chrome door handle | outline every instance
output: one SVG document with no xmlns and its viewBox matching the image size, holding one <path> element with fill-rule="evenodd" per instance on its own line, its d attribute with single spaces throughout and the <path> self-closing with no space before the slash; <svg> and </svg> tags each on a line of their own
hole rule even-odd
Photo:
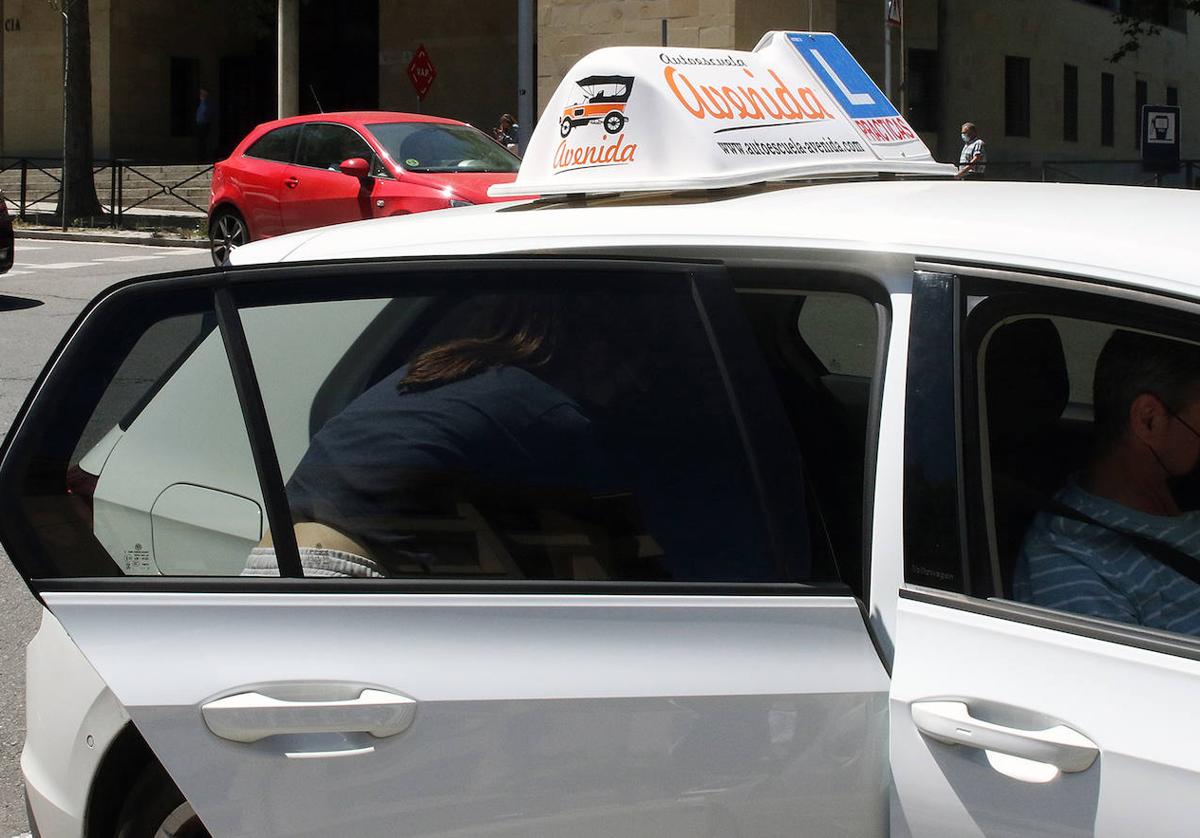
<svg viewBox="0 0 1200 838">
<path fill-rule="evenodd" d="M 377 689 L 364 688 L 356 699 L 299 701 L 277 699 L 258 692 L 249 692 L 232 695 L 206 703 L 201 708 L 204 721 L 212 733 L 227 740 L 249 743 L 271 736 L 286 734 L 325 733 L 367 733 L 378 738 L 393 736 L 402 732 L 410 726 L 415 715 L 416 702 L 411 698 Z"/>
<path fill-rule="evenodd" d="M 961 701 L 940 701 L 919 701 L 911 704 L 912 718 L 918 730 L 925 735 L 943 743 L 989 750 L 1056 766 L 1063 772 L 1080 772 L 1090 768 L 1100 751 L 1093 742 L 1078 732 L 1062 724 L 1040 730 L 1025 730 L 991 723 L 974 718 L 967 704 Z"/>
</svg>

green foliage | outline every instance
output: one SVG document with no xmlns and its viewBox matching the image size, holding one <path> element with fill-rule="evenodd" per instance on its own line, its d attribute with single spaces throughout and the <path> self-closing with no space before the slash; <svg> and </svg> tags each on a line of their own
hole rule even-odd
<svg viewBox="0 0 1200 838">
<path fill-rule="evenodd" d="M 1145 0 L 1135 0 L 1129 3 L 1122 3 L 1122 11 L 1113 14 L 1113 23 L 1121 30 L 1121 43 L 1108 60 L 1114 64 L 1126 57 L 1139 51 L 1144 40 L 1158 35 L 1162 28 L 1161 24 L 1155 22 L 1139 7 L 1151 5 Z M 1200 0 L 1171 0 L 1172 5 L 1191 13 L 1200 14 Z"/>
</svg>

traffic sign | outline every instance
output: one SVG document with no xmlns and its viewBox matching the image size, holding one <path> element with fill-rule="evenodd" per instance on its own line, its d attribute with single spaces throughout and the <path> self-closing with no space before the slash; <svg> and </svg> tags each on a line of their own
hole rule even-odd
<svg viewBox="0 0 1200 838">
<path fill-rule="evenodd" d="M 1149 169 L 1173 169 L 1178 165 L 1180 154 L 1181 114 L 1179 106 L 1146 105 L 1142 107 L 1141 124 L 1141 143 L 1143 164 Z"/>
<path fill-rule="evenodd" d="M 428 93 L 437 75 L 436 70 L 423 44 L 419 45 L 407 67 L 407 74 L 414 87 L 419 100 L 423 101 Z"/>
</svg>

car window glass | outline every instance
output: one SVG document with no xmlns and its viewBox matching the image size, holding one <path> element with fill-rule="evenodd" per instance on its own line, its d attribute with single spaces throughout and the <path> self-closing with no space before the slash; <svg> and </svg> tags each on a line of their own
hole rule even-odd
<svg viewBox="0 0 1200 838">
<path fill-rule="evenodd" d="M 582 293 L 526 289 L 298 303 L 243 308 L 242 318 L 262 390 L 307 575 L 347 577 L 522 578 L 573 581 L 765 581 L 795 578 L 832 578 L 831 539 L 839 548 L 860 551 L 863 442 L 848 431 L 845 447 L 813 465 L 832 480 L 821 489 L 831 519 L 812 532 L 807 521 L 818 501 L 805 488 L 798 436 L 857 409 L 806 379 L 817 367 L 781 355 L 759 379 L 766 386 L 788 388 L 786 408 L 778 392 L 756 392 L 756 444 L 771 451 L 770 463 L 759 465 L 759 484 L 772 486 L 768 501 L 758 497 L 749 453 L 695 302 L 684 285 L 672 292 L 652 286 Z M 773 351 L 804 346 L 795 319 L 803 303 L 801 295 L 758 296 L 747 291 L 737 317 L 752 351 L 770 340 Z M 247 574 L 275 567 L 269 547 L 248 557 Z M 825 418 L 797 416 L 815 396 L 824 399 Z M 299 340 L 298 335 L 320 331 L 321 341 Z M 786 557 L 772 556 L 769 543 L 781 545 Z M 768 369 L 761 354 L 752 365 Z"/>
<path fill-rule="evenodd" d="M 846 294 L 821 293 L 807 295 L 798 317 L 798 328 L 807 345 L 831 374 L 858 376 L 870 376 L 876 360 L 875 310 L 866 299 Z"/>
<path fill-rule="evenodd" d="M 21 476 L 22 501 L 48 562 L 47 575 L 236 575 L 244 565 L 246 555 L 262 537 L 263 521 L 261 494 L 227 356 L 211 312 L 163 318 L 145 325 L 130 324 L 133 333 L 93 351 L 86 379 L 90 386 L 78 387 L 48 425 L 29 469 Z"/>
<path fill-rule="evenodd" d="M 302 125 L 289 125 L 270 131 L 258 140 L 246 151 L 246 155 L 260 159 L 286 163 L 291 161 L 300 135 Z"/>
<path fill-rule="evenodd" d="M 420 122 L 414 123 L 376 123 L 367 126 L 395 164 L 408 171 L 423 172 L 449 172 L 464 171 L 487 172 L 516 172 L 520 164 L 520 160 L 483 133 L 470 126 Z"/>
<path fill-rule="evenodd" d="M 977 554 L 991 553 L 995 593 L 1009 599 L 1080 615 L 1200 636 L 1200 581 L 1174 569 L 1176 560 L 1195 565 L 1200 555 L 1200 497 L 1194 472 L 1200 453 L 1200 435 L 1189 429 L 1200 416 L 1200 349 L 1174 321 L 1165 333 L 1152 316 L 1141 318 L 1112 304 L 1110 315 L 1069 316 L 1061 299 L 998 318 L 980 306 L 975 311 L 988 325 L 969 324 L 971 334 L 983 334 L 978 346 L 970 343 L 978 376 L 980 467 L 983 513 L 974 543 Z M 1157 424 L 1137 427 L 1150 410 Z"/>
<path fill-rule="evenodd" d="M 336 171 L 343 161 L 353 158 L 363 158 L 369 162 L 373 159 L 373 154 L 368 144 L 359 134 L 349 127 L 325 123 L 305 125 L 296 161 L 300 165 Z"/>
</svg>

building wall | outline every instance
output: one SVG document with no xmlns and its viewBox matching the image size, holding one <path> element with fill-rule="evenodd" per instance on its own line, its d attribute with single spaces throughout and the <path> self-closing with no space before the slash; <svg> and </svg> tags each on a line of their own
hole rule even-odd
<svg viewBox="0 0 1200 838">
<path fill-rule="evenodd" d="M 61 14 L 44 0 L 4 0 L 3 18 L 20 20 L 20 31 L 4 31 L 3 68 L 0 104 L 4 111 L 0 149 L 5 155 L 61 157 L 63 141 L 63 35 Z M 110 0 L 92 0 L 90 7 L 91 30 L 93 133 L 96 156 L 106 156 L 109 148 L 110 104 Z"/>
<path fill-rule="evenodd" d="M 946 76 L 943 85 L 941 144 L 943 151 L 957 148 L 960 123 L 973 120 L 988 143 L 993 160 L 1089 159 L 1136 160 L 1141 155 L 1135 145 L 1135 79 L 1147 80 L 1150 104 L 1164 104 L 1167 84 L 1178 87 L 1184 115 L 1182 156 L 1200 157 L 1200 121 L 1187 117 L 1200 111 L 1200 16 L 1189 16 L 1190 35 L 1170 29 L 1144 41 L 1140 51 L 1114 65 L 1107 60 L 1120 42 L 1109 10 L 1074 0 L 944 0 L 947 36 L 940 39 Z M 1005 55 L 1030 57 L 1031 122 L 1029 138 L 1005 136 Z M 1063 139 L 1063 64 L 1079 67 L 1079 141 L 1070 143 Z M 1115 84 L 1114 124 L 1115 140 L 1112 148 L 1100 145 L 1101 73 L 1113 73 Z"/>
<path fill-rule="evenodd" d="M 666 20 L 668 45 L 676 46 L 732 48 L 736 40 L 736 0 L 589 0 L 541 0 L 538 4 L 538 108 L 543 108 L 567 72 L 585 54 L 604 46 L 656 46 L 662 44 L 662 22 Z"/>
<path fill-rule="evenodd" d="M 238 8 L 244 5 L 234 0 L 200 3 L 191 0 L 113 0 L 111 44 L 112 63 L 111 76 L 112 147 L 120 156 L 146 159 L 191 160 L 197 143 L 192 135 L 171 136 L 172 91 L 171 84 L 171 58 L 190 58 L 198 60 L 197 85 L 208 87 L 215 113 L 220 114 L 221 58 L 234 55 L 249 55 L 255 47 L 254 19 Z M 181 106 L 194 113 L 198 90 L 191 90 Z M 213 130 L 214 139 L 220 131 L 219 119 Z"/>
<path fill-rule="evenodd" d="M 379 105 L 386 110 L 430 113 L 466 121 L 488 131 L 497 125 L 500 113 L 517 111 L 517 6 L 515 1 L 441 0 L 433 4 L 425 0 L 380 0 L 379 43 Z M 406 72 L 409 59 L 420 44 L 424 45 L 438 74 L 424 102 L 420 102 Z"/>
</svg>

